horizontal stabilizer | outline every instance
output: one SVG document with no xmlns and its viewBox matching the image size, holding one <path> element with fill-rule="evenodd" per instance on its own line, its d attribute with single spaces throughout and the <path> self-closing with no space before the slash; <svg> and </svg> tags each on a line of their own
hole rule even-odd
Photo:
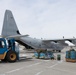
<svg viewBox="0 0 76 75">
<path fill-rule="evenodd" d="M 26 37 L 30 35 L 15 35 L 13 36 L 9 36 L 5 38 L 15 38 Z"/>
<path fill-rule="evenodd" d="M 7 38 L 15 38 L 26 37 L 30 35 L 14 35 L 6 37 L 1 35 L 0 37 Z"/>
</svg>

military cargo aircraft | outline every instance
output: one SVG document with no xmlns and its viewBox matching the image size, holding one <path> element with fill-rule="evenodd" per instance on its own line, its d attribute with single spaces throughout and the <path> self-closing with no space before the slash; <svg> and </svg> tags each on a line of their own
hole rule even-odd
<svg viewBox="0 0 76 75">
<path fill-rule="evenodd" d="M 76 39 L 75 38 L 67 39 L 62 38 L 64 39 L 54 39 L 46 40 L 33 38 L 28 35 L 24 35 L 26 36 L 21 35 L 21 33 L 20 33 L 15 21 L 15 20 L 11 11 L 10 10 L 6 10 L 5 13 L 3 25 L 2 32 L 1 36 L 2 35 L 4 37 L 16 38 L 14 39 L 19 43 L 23 45 L 28 49 L 45 49 L 56 50 L 60 52 L 61 52 L 62 49 L 66 46 L 68 46 L 67 42 L 66 44 L 65 41 L 69 41 L 73 43 L 74 44 L 76 44 Z"/>
</svg>

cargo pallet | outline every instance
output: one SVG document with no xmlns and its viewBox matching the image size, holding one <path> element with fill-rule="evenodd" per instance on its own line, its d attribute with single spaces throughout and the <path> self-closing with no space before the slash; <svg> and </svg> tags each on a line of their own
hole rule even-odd
<svg viewBox="0 0 76 75">
<path fill-rule="evenodd" d="M 72 59 L 66 58 L 66 62 L 71 62 L 75 63 L 76 61 L 76 59 Z"/>
</svg>

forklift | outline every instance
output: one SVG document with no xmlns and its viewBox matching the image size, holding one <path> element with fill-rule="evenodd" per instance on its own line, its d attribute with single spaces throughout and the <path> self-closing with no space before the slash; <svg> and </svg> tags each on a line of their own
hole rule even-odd
<svg viewBox="0 0 76 75">
<path fill-rule="evenodd" d="M 11 38 L 8 39 L 4 38 L 0 38 L 0 60 L 3 61 L 12 62 L 16 62 L 19 58 L 19 52 L 16 51 L 15 44 L 15 39 Z"/>
</svg>

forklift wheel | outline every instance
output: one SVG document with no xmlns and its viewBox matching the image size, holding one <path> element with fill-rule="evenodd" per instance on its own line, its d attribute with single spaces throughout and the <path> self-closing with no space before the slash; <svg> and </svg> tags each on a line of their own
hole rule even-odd
<svg viewBox="0 0 76 75">
<path fill-rule="evenodd" d="M 8 62 L 15 62 L 17 59 L 17 53 L 14 51 L 11 50 L 7 52 L 6 58 Z"/>
<path fill-rule="evenodd" d="M 4 59 L 0 60 L 3 62 L 7 62 L 6 58 Z"/>
</svg>

